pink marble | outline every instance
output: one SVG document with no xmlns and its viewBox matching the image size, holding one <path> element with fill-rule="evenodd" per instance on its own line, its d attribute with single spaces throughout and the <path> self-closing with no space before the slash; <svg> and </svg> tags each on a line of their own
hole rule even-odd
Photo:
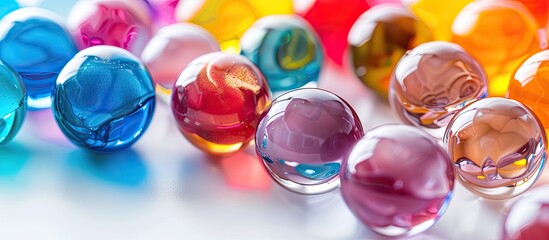
<svg viewBox="0 0 549 240">
<path fill-rule="evenodd" d="M 402 125 L 385 125 L 366 132 L 365 136 L 356 144 L 343 164 L 341 172 L 341 193 L 346 203 L 356 216 L 367 226 L 377 233 L 390 236 L 411 235 L 424 231 L 435 223 L 444 212 L 450 200 L 454 185 L 454 173 L 449 157 L 443 148 L 427 133 L 414 127 Z"/>
<path fill-rule="evenodd" d="M 151 29 L 152 23 L 150 13 L 144 1 L 110 0 L 86 0 L 77 2 L 70 12 L 67 22 L 70 30 L 80 50 L 89 47 L 97 45 L 109 45 L 123 48 L 139 56 L 151 36 Z"/>
<path fill-rule="evenodd" d="M 153 18 L 153 24 L 156 29 L 172 24 L 176 22 L 175 17 L 175 10 L 180 0 L 146 0 L 151 7 L 152 7 L 154 11 Z"/>
<path fill-rule="evenodd" d="M 210 52 L 220 51 L 219 45 L 212 35 L 199 26 L 189 23 L 178 23 L 164 27 L 157 32 L 149 42 L 145 48 L 141 57 L 143 61 L 147 66 L 155 82 L 162 87 L 166 89 L 171 89 L 182 71 L 191 61 L 200 56 Z"/>
<path fill-rule="evenodd" d="M 501 239 L 506 240 L 519 240 L 542 239 L 549 237 L 549 185 L 543 185 L 529 192 L 519 199 L 511 208 L 503 224 L 503 235 Z"/>
</svg>

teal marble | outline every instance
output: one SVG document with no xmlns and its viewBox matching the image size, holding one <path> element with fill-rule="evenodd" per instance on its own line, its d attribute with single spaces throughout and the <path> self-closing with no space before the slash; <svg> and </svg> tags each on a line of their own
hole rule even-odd
<svg viewBox="0 0 549 240">
<path fill-rule="evenodd" d="M 147 128 L 153 116 L 155 105 L 155 94 L 152 80 L 148 71 L 138 58 L 126 50 L 110 46 L 102 45 L 88 48 L 78 53 L 62 70 L 57 81 L 53 96 L 52 110 L 57 123 L 64 134 L 75 145 L 91 150 L 101 152 L 109 152 L 118 151 L 129 147 L 141 137 Z"/>
<path fill-rule="evenodd" d="M 60 17 L 49 11 L 37 8 L 20 8 L 5 16 L 0 23 L 0 58 L 7 64 L 20 74 L 28 92 L 28 104 L 31 109 L 40 109 L 50 107 L 51 103 L 50 97 L 54 87 L 58 74 L 64 66 L 77 52 L 76 46 L 71 36 L 64 26 Z"/>
<path fill-rule="evenodd" d="M 18 132 L 23 122 L 26 113 L 27 103 L 26 90 L 20 77 L 14 70 L 1 61 L 0 62 L 0 146 L 3 146 L 12 140 Z"/>
<path fill-rule="evenodd" d="M 274 15 L 261 18 L 246 31 L 240 40 L 241 54 L 247 57 L 258 66 L 265 76 L 272 91 L 276 92 L 289 90 L 301 87 L 308 83 L 317 81 L 320 73 L 324 57 L 324 54 L 320 40 L 310 25 L 302 18 L 298 16 L 288 15 Z"/>
</svg>

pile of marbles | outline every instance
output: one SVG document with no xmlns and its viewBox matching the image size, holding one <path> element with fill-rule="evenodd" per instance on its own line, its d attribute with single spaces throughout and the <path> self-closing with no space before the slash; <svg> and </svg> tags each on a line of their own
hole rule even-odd
<svg viewBox="0 0 549 240">
<path fill-rule="evenodd" d="M 545 92 L 549 84 L 548 18 L 549 4 L 544 0 L 456 0 L 449 2 L 430 0 L 401 1 L 317 0 L 306 4 L 283 0 L 208 0 L 199 2 L 188 0 L 82 0 L 75 3 L 66 20 L 47 9 L 20 6 L 13 0 L 3 0 L 0 10 L 0 145 L 8 144 L 16 135 L 28 111 L 50 108 L 61 131 L 75 145 L 94 152 L 111 153 L 131 147 L 145 132 L 153 116 L 157 99 L 170 106 L 178 129 L 189 143 L 209 154 L 217 156 L 231 155 L 251 145 L 255 147 L 258 159 L 275 182 L 287 190 L 302 194 L 320 194 L 340 188 L 342 197 L 359 220 L 376 233 L 389 236 L 410 236 L 428 229 L 441 217 L 451 200 L 455 180 L 475 194 L 487 199 L 507 199 L 515 197 L 530 189 L 541 174 L 546 161 L 549 97 Z M 353 74 L 393 110 L 403 124 L 390 124 L 366 131 L 352 106 L 341 96 L 316 87 L 322 68 L 327 62 Z M 539 190 L 527 194 L 512 208 L 502 229 L 505 240 L 549 236 L 549 198 L 546 192 Z"/>
</svg>

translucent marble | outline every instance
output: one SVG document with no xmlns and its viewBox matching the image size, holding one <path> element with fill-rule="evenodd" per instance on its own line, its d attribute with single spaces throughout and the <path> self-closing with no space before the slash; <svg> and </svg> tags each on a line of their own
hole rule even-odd
<svg viewBox="0 0 549 240">
<path fill-rule="evenodd" d="M 400 6 L 392 4 L 383 4 L 373 7 L 360 16 L 351 29 L 348 38 L 349 49 L 351 64 L 355 74 L 367 87 L 371 89 L 383 99 L 387 99 L 391 74 L 399 60 L 407 51 L 423 43 L 434 40 L 426 26 L 415 18 L 412 13 Z"/>
<path fill-rule="evenodd" d="M 467 106 L 457 113 L 449 124 L 443 140 L 455 169 L 456 177 L 466 188 L 482 197 L 493 199 L 505 199 L 519 195 L 531 187 L 537 180 L 541 173 L 546 161 L 547 138 L 543 127 L 533 112 L 522 104 L 514 100 L 498 97 L 481 99 Z"/>
<path fill-rule="evenodd" d="M 4 62 L 0 61 L 0 117 L 0 147 L 10 142 L 17 134 L 23 122 L 26 113 L 27 105 L 27 101 L 26 90 L 21 78 L 17 72 L 5 64 Z"/>
<path fill-rule="evenodd" d="M 508 87 L 511 74 L 527 56 L 540 51 L 539 42 L 537 31 L 538 28 L 534 18 L 524 5 L 517 1 L 511 0 L 499 0 L 497 1 L 474 1 L 469 4 L 458 14 L 453 23 L 452 28 L 452 36 L 451 40 L 461 46 L 476 59 L 480 62 L 485 69 L 489 80 L 489 92 L 490 96 L 504 96 Z"/>
<path fill-rule="evenodd" d="M 542 90 L 549 89 L 549 50 L 544 50 L 530 57 L 518 67 L 512 76 L 509 88 L 507 93 L 507 97 L 518 101 L 529 107 L 537 116 L 545 127 L 545 131 L 548 132 L 549 124 L 549 94 Z"/>
<path fill-rule="evenodd" d="M 2 0 L 2 4 L 0 6 L 0 19 L 9 13 L 19 8 L 19 5 L 16 0 Z"/>
<path fill-rule="evenodd" d="M 449 1 L 431 0 L 403 0 L 403 2 L 414 14 L 417 18 L 427 25 L 432 32 L 435 39 L 438 40 L 449 41 L 451 38 L 451 33 L 452 23 L 458 14 L 465 6 L 474 0 L 453 0 Z"/>
<path fill-rule="evenodd" d="M 123 48 L 137 55 L 140 55 L 151 36 L 151 29 L 152 25 L 151 16 L 144 1 L 110 0 L 87 0 L 85 1 L 78 1 L 71 10 L 67 20 L 68 26 L 79 49 L 84 49 L 88 47 L 99 45 L 108 45 Z"/>
<path fill-rule="evenodd" d="M 324 55 L 320 40 L 312 28 L 303 18 L 293 15 L 274 15 L 264 17 L 255 22 L 244 34 L 240 40 L 241 54 L 245 56 L 257 65 L 267 79 L 272 92 L 290 90 L 300 87 L 310 82 L 317 82 L 323 62 Z"/>
<path fill-rule="evenodd" d="M 94 46 L 81 51 L 65 66 L 59 76 L 53 97 L 52 109 L 57 123 L 62 131 L 70 141 L 76 145 L 90 150 L 102 152 L 111 152 L 121 150 L 129 147 L 141 137 L 147 128 L 153 116 L 155 105 L 155 94 L 152 80 L 146 68 L 137 57 L 127 51 L 120 48 L 109 46 Z"/>
<path fill-rule="evenodd" d="M 518 1 L 522 2 L 533 15 L 535 18 L 537 22 L 539 27 L 544 27 L 548 26 L 549 20 L 549 1 L 545 0 L 520 0 Z"/>
<path fill-rule="evenodd" d="M 179 129 L 187 140 L 198 148 L 210 154 L 217 155 L 229 155 L 235 153 L 248 144 L 253 138 L 260 116 L 270 101 L 270 92 L 267 82 L 258 68 L 246 58 L 240 55 L 218 52 L 204 55 L 191 62 L 183 71 L 179 77 L 172 92 L 172 111 Z"/>
<path fill-rule="evenodd" d="M 419 233 L 431 227 L 441 216 L 445 211 L 450 201 L 454 185 L 454 170 L 446 152 L 433 138 L 423 131 L 409 126 L 401 125 L 385 125 L 366 132 L 365 136 L 353 147 L 343 164 L 341 172 L 341 191 L 343 198 L 356 217 L 364 224 L 377 233 L 388 236 L 407 236 Z"/>
<path fill-rule="evenodd" d="M 326 55 L 336 63 L 341 65 L 344 60 L 344 56 L 347 46 L 347 36 L 351 28 L 360 15 L 370 8 L 369 4 L 364 0 L 316 0 L 309 7 L 299 12 L 313 27 L 318 34 L 326 51 Z"/>
<path fill-rule="evenodd" d="M 175 15 L 175 11 L 178 4 L 180 0 L 146 0 L 149 4 L 154 10 L 153 20 L 153 24 L 156 29 L 172 24 L 176 22 Z"/>
<path fill-rule="evenodd" d="M 234 53 L 239 53 L 239 39 L 248 27 L 249 27 L 258 19 L 267 15 L 280 14 L 289 14 L 293 13 L 292 0 L 205 0 L 201 1 L 191 0 L 180 0 L 175 13 L 177 22 L 190 22 L 201 26 L 211 33 L 217 40 L 220 44 L 223 51 Z"/>
<path fill-rule="evenodd" d="M 351 148 L 364 134 L 360 120 L 350 105 L 337 95 L 321 89 L 306 88 L 296 90 L 283 94 L 274 100 L 262 116 L 257 129 L 255 137 L 256 151 L 267 171 L 275 181 L 285 189 L 302 194 L 317 194 L 327 192 L 340 186 L 339 174 L 342 161 Z"/>
<path fill-rule="evenodd" d="M 549 234 L 549 185 L 542 185 L 531 190 L 513 204 L 504 222 L 502 229 L 503 229 L 502 240 L 530 240 L 546 238 Z"/>
<path fill-rule="evenodd" d="M 177 23 L 161 28 L 148 43 L 143 52 L 141 58 L 148 68 L 157 86 L 161 87 L 161 93 L 169 94 L 179 75 L 183 70 L 191 61 L 200 56 L 210 52 L 220 51 L 219 43 L 209 33 L 199 26 L 189 23 Z"/>
<path fill-rule="evenodd" d="M 8 65 L 21 75 L 23 81 L 26 87 L 28 96 L 28 106 L 33 109 L 38 109 L 50 107 L 51 103 L 50 97 L 54 88 L 56 79 L 60 71 L 71 58 L 77 53 L 77 49 L 72 38 L 62 23 L 63 21 L 60 17 L 49 11 L 37 8 L 22 8 L 12 12 L 4 17 L 0 23 L 0 58 Z"/>
<path fill-rule="evenodd" d="M 422 44 L 405 54 L 398 64 L 392 76 L 389 94 L 389 101 L 392 109 L 404 123 L 422 128 L 437 138 L 442 138 L 447 125 L 454 114 L 470 102 L 486 97 L 488 84 L 486 75 L 481 65 L 458 45 L 448 42 L 435 41 Z"/>
</svg>

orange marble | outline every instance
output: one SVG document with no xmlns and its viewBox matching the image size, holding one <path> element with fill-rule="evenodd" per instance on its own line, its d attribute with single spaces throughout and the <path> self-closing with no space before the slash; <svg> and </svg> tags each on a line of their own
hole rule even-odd
<svg viewBox="0 0 549 240">
<path fill-rule="evenodd" d="M 511 73 L 526 57 L 539 51 L 538 26 L 533 16 L 524 5 L 517 1 L 507 0 L 502 0 L 498 1 L 475 1 L 467 5 L 458 15 L 452 25 L 452 41 L 460 45 L 483 65 L 487 73 L 489 81 L 489 94 L 492 96 L 503 96 L 507 90 Z"/>
</svg>

